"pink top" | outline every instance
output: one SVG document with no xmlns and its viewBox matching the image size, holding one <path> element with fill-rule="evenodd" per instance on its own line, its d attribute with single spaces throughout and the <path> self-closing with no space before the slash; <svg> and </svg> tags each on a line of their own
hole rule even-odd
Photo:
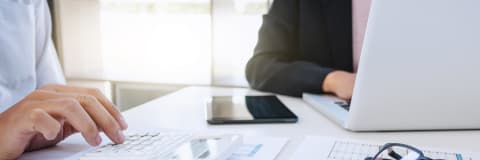
<svg viewBox="0 0 480 160">
<path fill-rule="evenodd" d="M 355 74 L 357 72 L 358 64 L 361 53 L 363 43 L 364 35 L 365 35 L 368 18 L 369 12 L 370 10 L 371 0 L 352 0 L 352 22 L 353 44 L 353 60 L 354 70 Z"/>
</svg>

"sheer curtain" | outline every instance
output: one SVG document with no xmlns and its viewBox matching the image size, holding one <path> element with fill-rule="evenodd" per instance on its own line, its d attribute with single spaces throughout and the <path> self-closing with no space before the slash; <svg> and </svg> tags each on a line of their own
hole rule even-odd
<svg viewBox="0 0 480 160">
<path fill-rule="evenodd" d="M 57 32 L 56 37 L 61 55 L 65 72 L 68 79 L 78 79 L 99 80 L 119 82 L 142 82 L 168 84 L 197 85 L 247 86 L 244 74 L 245 65 L 252 54 L 257 38 L 258 29 L 261 24 L 261 15 L 268 11 L 268 0 L 57 0 L 55 4 L 56 8 Z"/>
</svg>

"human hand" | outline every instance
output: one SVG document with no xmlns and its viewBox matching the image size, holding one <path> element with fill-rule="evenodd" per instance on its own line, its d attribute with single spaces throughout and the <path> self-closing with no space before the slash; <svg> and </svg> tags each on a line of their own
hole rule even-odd
<svg viewBox="0 0 480 160">
<path fill-rule="evenodd" d="M 0 159 L 15 159 L 26 151 L 31 151 L 53 146 L 73 133 L 80 132 L 87 142 L 94 147 L 101 143 L 101 138 L 98 132 L 102 131 L 115 143 L 122 143 L 124 140 L 123 130 L 127 129 L 127 125 L 121 114 L 111 102 L 102 94 L 98 90 L 72 87 L 57 85 L 48 85 L 33 92 L 22 100 L 4 112 L 0 114 Z"/>
<path fill-rule="evenodd" d="M 343 71 L 333 71 L 327 75 L 323 83 L 323 90 L 326 92 L 335 94 L 338 97 L 345 100 L 350 100 L 352 96 L 356 75 L 356 74 L 351 73 Z"/>
</svg>

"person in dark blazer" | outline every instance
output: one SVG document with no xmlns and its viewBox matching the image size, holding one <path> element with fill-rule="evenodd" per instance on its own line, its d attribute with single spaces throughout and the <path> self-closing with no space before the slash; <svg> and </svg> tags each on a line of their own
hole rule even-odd
<svg viewBox="0 0 480 160">
<path fill-rule="evenodd" d="M 269 12 L 263 18 L 263 23 L 260 29 L 258 42 L 254 51 L 254 55 L 249 61 L 246 68 L 246 77 L 251 87 L 259 90 L 300 97 L 303 92 L 316 93 L 330 93 L 344 99 L 350 99 L 352 95 L 356 68 L 364 33 L 370 5 L 370 0 L 275 0 Z"/>
</svg>

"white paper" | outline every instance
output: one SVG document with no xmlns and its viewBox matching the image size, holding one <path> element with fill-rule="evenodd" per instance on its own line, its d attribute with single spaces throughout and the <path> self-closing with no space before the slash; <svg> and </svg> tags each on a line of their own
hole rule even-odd
<svg viewBox="0 0 480 160">
<path fill-rule="evenodd" d="M 372 156 L 377 153 L 381 146 L 388 142 L 381 143 L 367 142 L 359 140 L 345 139 L 340 139 L 329 137 L 311 136 L 307 136 L 304 140 L 298 147 L 296 151 L 291 159 L 301 159 L 303 160 L 318 159 L 353 160 L 364 160 L 367 156 Z M 425 155 L 431 158 L 437 159 L 456 160 L 473 160 L 479 158 L 479 153 L 466 152 L 452 151 L 454 150 L 436 149 L 417 147 L 423 151 Z M 409 157 L 403 157 L 407 159 Z M 334 154 L 334 156 L 330 156 Z"/>
<path fill-rule="evenodd" d="M 264 137 L 244 137 L 244 144 L 239 147 L 228 159 L 229 160 L 274 160 L 276 157 L 282 150 L 285 145 L 288 141 L 288 139 L 286 138 Z"/>
<path fill-rule="evenodd" d="M 71 159 L 72 156 L 85 151 L 92 147 L 88 145 L 80 134 L 74 134 L 68 138 L 63 142 L 53 147 L 40 150 L 23 154 L 22 156 L 17 159 L 21 160 L 60 160 Z M 101 135 L 103 136 L 104 142 L 106 138 L 107 137 L 104 137 L 102 133 Z"/>
<path fill-rule="evenodd" d="M 230 160 L 274 160 L 276 156 L 280 153 L 282 149 L 288 141 L 288 138 L 262 137 L 243 137 L 243 144 L 232 156 L 227 159 Z M 68 138 L 69 140 L 60 144 L 55 147 L 34 152 L 24 154 L 18 159 L 23 160 L 35 160 L 39 159 L 46 160 L 75 160 L 79 159 L 79 156 L 94 149 L 87 144 L 79 134 L 75 134 Z M 105 141 L 101 144 L 106 144 L 110 142 L 104 134 L 101 134 Z"/>
</svg>

